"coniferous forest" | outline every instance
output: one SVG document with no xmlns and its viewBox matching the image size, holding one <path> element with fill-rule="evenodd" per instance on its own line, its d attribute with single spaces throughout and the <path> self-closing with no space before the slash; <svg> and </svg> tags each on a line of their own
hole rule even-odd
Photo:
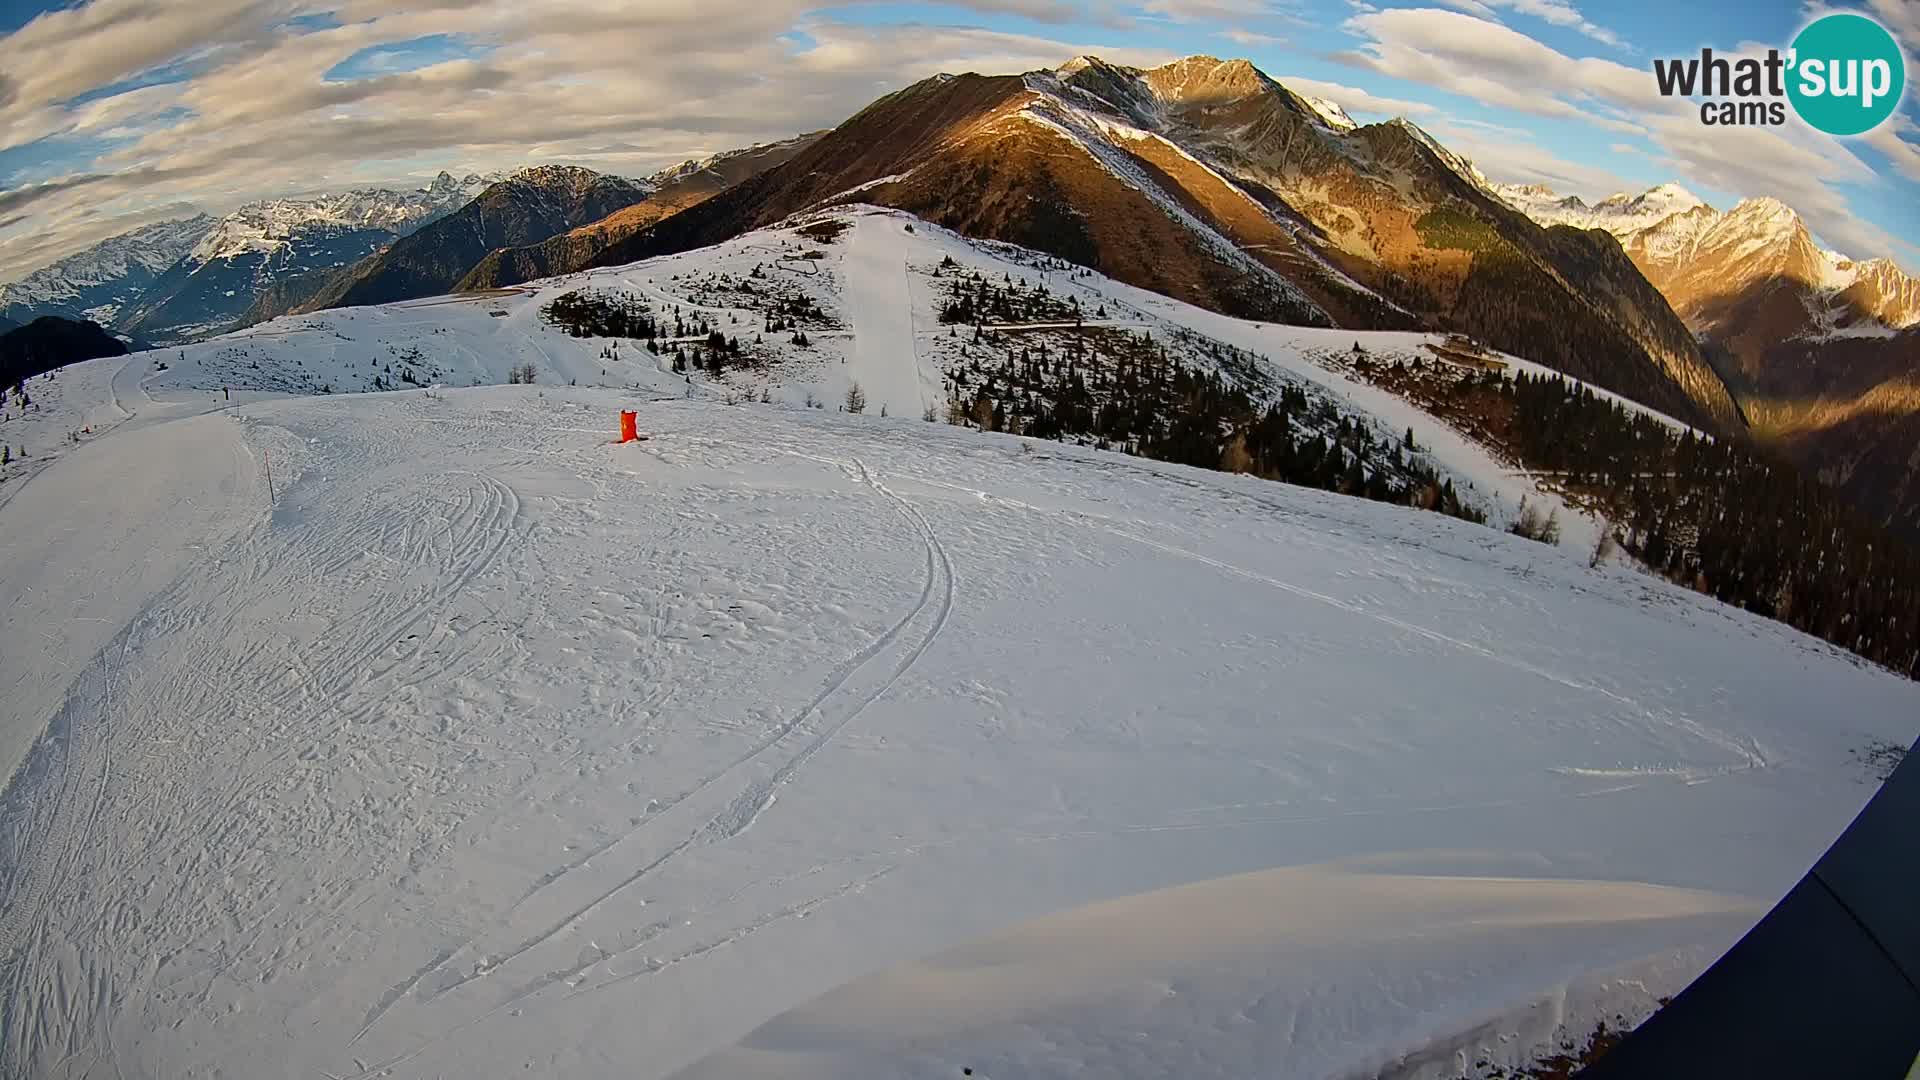
<svg viewBox="0 0 1920 1080">
<path fill-rule="evenodd" d="M 1123 330 L 1091 328 L 1065 334 L 1065 344 L 1027 344 L 1019 333 L 973 331 L 969 358 L 949 369 L 947 419 L 955 424 L 1118 450 L 1158 460 L 1252 475 L 1380 501 L 1417 506 L 1482 523 L 1487 516 L 1401 440 L 1380 435 L 1369 423 L 1343 414 L 1329 398 L 1314 398 L 1298 386 L 1284 386 L 1275 394 L 1248 391 L 1249 382 L 1222 371 L 1251 368 L 1252 357 L 1213 341 L 1183 341 L 1182 348 L 1212 350 L 1213 370 L 1183 361 L 1161 342 Z"/>
<path fill-rule="evenodd" d="M 1651 571 L 1729 604 L 1773 618 L 1911 677 L 1920 677 L 1920 554 L 1845 505 L 1829 487 L 1745 445 L 1684 431 L 1557 375 L 1463 371 L 1439 362 L 1362 362 L 1354 370 L 1405 395 L 1496 448 L 1576 503 L 1608 517 L 1623 548 Z"/>
<path fill-rule="evenodd" d="M 689 321 L 676 310 L 669 316 L 655 316 L 645 303 L 634 297 L 578 289 L 555 298 L 541 310 L 546 320 L 576 337 L 627 338 L 642 342 L 649 353 L 671 357 L 673 371 L 683 373 L 697 369 L 716 375 L 725 370 L 757 362 L 742 346 L 738 336 L 725 334 L 701 317 Z M 617 352 L 606 355 L 617 360 Z"/>
</svg>

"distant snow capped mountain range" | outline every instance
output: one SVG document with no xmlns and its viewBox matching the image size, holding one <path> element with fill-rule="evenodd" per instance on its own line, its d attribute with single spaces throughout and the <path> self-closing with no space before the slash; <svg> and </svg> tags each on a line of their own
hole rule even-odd
<svg viewBox="0 0 1920 1080">
<path fill-rule="evenodd" d="M 206 231 L 187 256 L 200 263 L 254 253 L 270 253 L 280 249 L 304 231 L 317 227 L 402 234 L 462 205 L 501 176 L 472 174 L 458 180 L 443 171 L 427 188 L 410 191 L 374 188 L 360 189 L 308 199 L 273 199 L 247 204 L 224 217 Z"/>
<path fill-rule="evenodd" d="M 216 225 L 216 219 L 204 214 L 186 218 L 159 222 L 106 240 L 9 284 L 0 285 L 0 315 L 22 324 L 41 314 L 67 314 L 110 325 L 122 307 L 132 302 L 172 265 L 188 253 Z"/>
<path fill-rule="evenodd" d="M 1674 215 L 1707 205 L 1702 200 L 1677 184 L 1667 183 L 1652 188 L 1637 196 L 1616 193 L 1590 206 L 1578 196 L 1562 196 L 1543 185 L 1495 184 L 1495 192 L 1508 202 L 1543 224 L 1564 224 L 1582 228 L 1601 228 L 1619 235 L 1648 227 Z"/>
<path fill-rule="evenodd" d="M 202 215 L 161 223 L 115 237 L 0 288 L 0 317 L 22 323 L 45 313 L 92 320 L 120 334 L 159 345 L 194 339 L 306 305 L 360 302 L 347 295 L 391 269 L 376 264 L 396 242 L 410 239 L 444 265 L 416 266 L 386 284 L 400 295 L 425 295 L 448 290 L 492 247 L 534 244 L 669 191 L 657 217 L 783 161 L 815 135 L 685 161 L 646 179 L 631 179 L 566 165 L 536 165 L 512 171 L 457 176 L 445 171 L 416 189 L 366 188 L 317 196 L 257 200 L 218 218 Z M 473 219 L 429 242 L 415 235 L 467 209 Z"/>
<path fill-rule="evenodd" d="M 1745 293 L 1786 287 L 1800 293 L 1805 317 L 1798 326 L 1774 326 L 1808 338 L 1883 335 L 1920 324 L 1920 282 L 1886 258 L 1859 259 L 1817 246 L 1800 216 L 1783 202 L 1767 197 L 1745 199 L 1723 213 L 1679 185 L 1668 182 L 1635 196 L 1617 193 L 1590 206 L 1576 196 L 1560 196 L 1544 186 L 1494 185 L 1495 194 L 1543 225 L 1565 225 L 1611 232 L 1645 275 L 1696 330 L 1727 334 L 1727 316 Z"/>
<path fill-rule="evenodd" d="M 345 264 L 461 207 L 500 176 L 473 174 L 458 178 L 444 171 L 425 187 L 413 190 L 370 188 L 301 199 L 271 199 L 249 203 L 218 219 L 205 214 L 157 223 L 114 237 L 0 288 L 0 315 L 23 323 L 45 313 L 89 319 L 117 331 L 164 341 L 223 326 L 244 309 L 256 292 L 288 277 Z"/>
<path fill-rule="evenodd" d="M 488 186 L 453 212 L 435 217 L 379 251 L 328 275 L 311 294 L 277 310 L 264 303 L 247 314 L 250 322 L 286 312 L 381 303 L 451 292 L 471 267 L 496 249 L 541 242 L 556 234 L 591 223 L 644 200 L 657 189 L 651 181 L 639 181 L 572 166 L 545 165 L 521 169 Z"/>
</svg>

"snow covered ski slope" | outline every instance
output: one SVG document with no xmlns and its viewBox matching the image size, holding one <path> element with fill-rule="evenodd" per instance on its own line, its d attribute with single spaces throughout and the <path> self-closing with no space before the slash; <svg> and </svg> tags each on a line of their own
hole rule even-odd
<svg viewBox="0 0 1920 1080">
<path fill-rule="evenodd" d="M 1357 340 L 1381 361 L 1425 356 L 1433 335 L 1317 329 L 1248 322 L 1205 311 L 1012 246 L 972 241 L 897 211 L 855 206 L 748 234 L 712 248 L 490 292 L 286 317 L 226 337 L 150 354 L 151 391 L 162 398 L 330 393 L 439 383 L 451 387 L 505 383 L 513 369 L 530 364 L 539 384 L 614 387 L 709 400 L 759 399 L 838 410 L 851 383 L 861 384 L 870 414 L 919 417 L 929 405 L 944 419 L 947 375 L 986 355 L 969 342 L 973 328 L 941 324 L 939 312 L 956 277 L 974 273 L 989 281 L 1045 286 L 1056 299 L 1079 304 L 1080 317 L 1040 323 L 992 323 L 1059 350 L 1065 337 L 1046 342 L 1032 331 L 1080 324 L 1151 337 L 1192 367 L 1217 367 L 1208 346 L 1232 346 L 1254 354 L 1272 392 L 1297 386 L 1374 425 L 1382 439 L 1396 440 L 1411 427 L 1430 464 L 1449 475 L 1498 528 L 1510 520 L 1524 496 L 1560 511 L 1568 550 L 1590 551 L 1597 526 L 1469 439 L 1394 395 L 1318 362 L 1317 355 L 1346 352 Z M 652 354 L 635 341 L 570 336 L 541 315 L 552 300 L 573 292 L 634 298 L 669 326 L 684 321 L 683 349 L 698 346 L 697 323 L 738 339 L 754 362 L 719 373 L 672 371 L 672 345 Z M 768 330 L 765 309 L 773 303 L 805 306 L 809 312 L 781 331 Z M 847 226 L 834 240 L 821 240 L 807 229 L 822 222 Z"/>
<path fill-rule="evenodd" d="M 761 370 L 689 382 L 652 353 L 539 326 L 538 303 L 585 282 L 539 284 L 524 294 L 373 309 L 65 371 L 38 424 L 101 416 L 98 433 L 35 457 L 0 505 L 0 754 L 0 1076 L 859 1076 L 1270 1075 L 1437 1075 L 1526 1052 L 1683 985 L 1793 882 L 1873 792 L 1855 752 L 1873 740 L 1911 742 L 1920 689 L 1801 635 L 1642 576 L 1440 515 L 920 419 L 949 343 L 923 287 L 940 259 L 1012 259 L 876 215 L 811 259 L 783 233 L 616 272 L 633 290 L 731 319 L 729 292 L 703 276 L 792 258 L 823 323 Z M 293 395 L 300 382 L 367 378 L 391 365 L 447 387 L 372 394 Z M 1075 279 L 1105 298 L 1109 318 L 1167 327 L 1143 299 Z M 867 416 L 803 407 L 849 380 L 870 387 Z M 528 362 L 540 369 L 533 386 L 454 386 Z M 613 443 L 620 409 L 637 408 L 650 441 Z M 915 305 L 906 320 L 865 307 L 882 293 Z"/>
</svg>

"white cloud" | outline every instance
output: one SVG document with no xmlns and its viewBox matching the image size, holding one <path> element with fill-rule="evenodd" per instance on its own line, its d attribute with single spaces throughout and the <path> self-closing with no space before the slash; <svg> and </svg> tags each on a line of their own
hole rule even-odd
<svg viewBox="0 0 1920 1080">
<path fill-rule="evenodd" d="M 1570 27 L 1587 36 L 1604 44 L 1617 47 L 1623 44 L 1612 31 L 1591 22 L 1570 4 L 1560 0 L 1493 0 L 1500 6 L 1509 6 L 1517 12 L 1539 18 L 1553 25 Z"/>
<path fill-rule="evenodd" d="M 1903 133 L 1920 135 L 1920 126 L 1907 116 L 1896 114 L 1890 122 L 1882 125 L 1866 136 L 1864 141 L 1884 155 L 1898 172 L 1909 179 L 1920 183 L 1920 144 L 1903 137 Z"/>
<path fill-rule="evenodd" d="M 1578 194 L 1591 200 L 1597 196 L 1631 188 L 1632 184 L 1612 171 L 1569 161 L 1528 140 L 1524 131 L 1458 121 L 1440 120 L 1426 122 L 1425 126 L 1450 148 L 1467 157 L 1492 180 L 1506 183 L 1543 184 L 1563 194 Z"/>
<path fill-rule="evenodd" d="M 1894 35 L 1909 54 L 1920 52 L 1920 4 L 1912 0 L 1868 0 L 1868 8 L 1878 21 Z M 1909 78 L 1913 75 L 1910 69 Z"/>
<path fill-rule="evenodd" d="M 1595 57 L 1571 58 L 1510 27 L 1457 12 L 1434 9 L 1395 9 L 1353 16 L 1345 25 L 1366 39 L 1359 51 L 1338 57 L 1351 65 L 1492 105 L 1650 140 L 1678 180 L 1744 197 L 1770 195 L 1794 207 L 1826 242 L 1854 254 L 1879 254 L 1894 248 L 1894 237 L 1854 213 L 1835 184 L 1874 182 L 1876 173 L 1842 141 L 1794 122 L 1782 127 L 1714 127 L 1701 124 L 1693 103 L 1659 96 L 1651 71 Z M 1528 163 L 1509 148 L 1497 151 L 1517 172 Z"/>
<path fill-rule="evenodd" d="M 1436 112 L 1432 105 L 1421 102 L 1380 96 L 1365 90 L 1331 82 L 1288 75 L 1277 80 L 1289 89 L 1306 96 L 1325 99 L 1333 102 L 1349 113 L 1357 113 L 1412 117 Z"/>
<path fill-rule="evenodd" d="M 1228 22 L 1237 20 L 1293 17 L 1292 4 L 1274 2 L 1270 0 L 1147 0 L 1141 7 L 1146 14 L 1184 23 L 1208 21 L 1213 22 Z"/>
<path fill-rule="evenodd" d="M 1597 41 L 1613 47 L 1624 47 L 1624 43 L 1613 32 L 1586 19 L 1573 5 L 1562 0 L 1440 0 L 1447 6 L 1485 19 L 1497 19 L 1497 9 L 1510 9 L 1521 14 L 1539 18 L 1553 25 L 1572 28 Z"/>
<path fill-rule="evenodd" d="M 1084 51 L 1143 66 L 1171 58 L 1158 50 L 1115 48 L 1098 29 L 1177 20 L 1245 47 L 1269 46 L 1301 18 L 1294 0 L 954 0 L 954 6 L 1094 32 L 1024 35 L 963 26 L 885 25 L 837 21 L 823 11 L 852 0 L 97 0 L 43 15 L 0 42 L 0 150 L 52 135 L 111 140 L 119 145 L 51 182 L 0 193 L 0 275 L 16 275 L 190 199 L 216 211 L 260 195 L 377 182 L 439 168 L 503 168 L 534 161 L 582 161 L 612 172 L 642 173 L 683 158 L 834 124 L 881 94 L 938 71 L 1006 73 L 1050 66 Z M 1340 59 L 1373 72 L 1526 114 L 1601 129 L 1623 144 L 1652 146 L 1686 181 L 1749 194 L 1774 194 L 1798 206 L 1832 243 L 1882 250 L 1829 185 L 1873 178 L 1848 145 L 1796 127 L 1754 138 L 1702 128 L 1682 106 L 1656 96 L 1649 71 L 1596 57 L 1572 58 L 1492 19 L 1433 9 L 1376 10 L 1368 0 L 1347 0 L 1362 47 Z M 1433 105 L 1325 81 L 1288 79 L 1288 84 L 1358 113 L 1410 115 L 1451 134 L 1491 172 L 1517 177 L 1580 176 L 1578 168 L 1534 150 L 1526 136 L 1457 120 L 1440 128 Z M 467 58 L 331 84 L 322 75 L 348 56 L 451 30 L 484 49 Z M 1445 0 L 1485 15 L 1538 18 L 1579 30 L 1587 20 L 1569 0 Z M 1920 172 L 1910 120 L 1865 140 L 1908 179 Z M 1868 0 L 1889 24 L 1920 21 L 1914 0 Z M 101 91 L 166 68 L 185 80 L 101 95 Z M 304 34 L 287 30 L 287 19 L 327 11 L 336 25 Z"/>
<path fill-rule="evenodd" d="M 818 0 L 540 0 L 193 0 L 97 0 L 86 6 L 42 16 L 0 43 L 0 149 L 53 134 L 111 136 L 128 141 L 56 182 L 0 192 L 0 275 L 17 276 L 187 199 L 217 210 L 267 194 L 378 182 L 447 162 L 474 169 L 512 167 L 531 161 L 588 161 L 605 170 L 639 175 L 685 158 L 835 124 L 884 93 L 939 71 L 1020 72 L 1090 51 L 1124 63 L 1154 64 L 1170 58 L 1165 52 L 956 26 L 854 24 L 820 17 Z M 327 82 L 323 74 L 348 56 L 452 29 L 486 51 L 412 71 L 386 71 L 349 82 Z M 1057 22 L 1115 23 L 1139 8 L 1058 0 L 963 0 L 963 6 Z M 190 79 L 73 104 L 68 99 L 190 58 Z M 284 29 L 287 18 L 329 9 L 338 25 L 300 34 Z"/>
</svg>

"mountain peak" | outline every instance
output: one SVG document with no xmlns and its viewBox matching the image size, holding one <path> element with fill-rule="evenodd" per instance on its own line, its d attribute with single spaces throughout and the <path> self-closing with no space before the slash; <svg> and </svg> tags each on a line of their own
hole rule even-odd
<svg viewBox="0 0 1920 1080">
<path fill-rule="evenodd" d="M 1205 102 L 1237 100 L 1270 91 L 1277 85 L 1246 59 L 1223 60 L 1209 55 L 1195 55 L 1168 63 L 1145 73 L 1147 79 L 1157 92 L 1168 99 Z"/>
<path fill-rule="evenodd" d="M 1429 133 L 1405 116 L 1397 116 L 1390 121 L 1391 125 L 1400 129 L 1423 146 L 1447 168 L 1471 185 L 1482 190 L 1492 191 L 1491 184 L 1472 161 L 1447 148 Z"/>
<path fill-rule="evenodd" d="M 1690 191 L 1676 183 L 1662 183 L 1635 195 L 1616 191 L 1589 206 L 1577 196 L 1561 196 L 1544 184 L 1500 185 L 1494 190 L 1506 201 L 1542 225 L 1566 225 L 1583 229 L 1599 228 L 1611 233 L 1624 244 L 1634 237 L 1662 232 L 1661 247 L 1683 246 L 1719 217 L 1718 212 Z"/>
<path fill-rule="evenodd" d="M 1760 221 L 1778 222 L 1782 224 L 1799 221 L 1798 215 L 1792 208 L 1780 200 L 1770 196 L 1760 196 L 1740 200 L 1728 213 L 1728 217 Z"/>
<path fill-rule="evenodd" d="M 1623 214 L 1652 223 L 1657 223 L 1671 216 L 1707 207 L 1706 203 L 1691 192 L 1678 184 L 1669 182 L 1649 189 L 1622 206 Z"/>
<path fill-rule="evenodd" d="M 1342 132 L 1354 130 L 1359 126 L 1344 109 L 1341 105 L 1329 99 L 1314 97 L 1301 98 L 1332 130 Z"/>
<path fill-rule="evenodd" d="M 568 201 L 580 199 L 595 191 L 625 190 L 634 196 L 629 201 L 635 201 L 654 190 L 654 184 L 603 173 L 583 167 L 570 165 L 538 165 L 524 167 L 508 175 L 505 183 L 522 189 L 531 188 L 545 196 L 555 196 Z"/>
<path fill-rule="evenodd" d="M 1812 241 L 1803 221 L 1795 210 L 1777 198 L 1761 196 L 1741 200 L 1718 221 L 1713 232 L 1728 239 L 1721 242 L 1733 242 L 1730 238 L 1754 238 L 1744 242 L 1751 244 L 1763 237 L 1774 243 L 1793 244 L 1813 252 Z"/>
<path fill-rule="evenodd" d="M 284 250 L 289 240 L 311 229 L 357 230 L 401 234 L 431 218 L 448 212 L 468 196 L 465 188 L 439 188 L 437 177 L 433 188 L 399 190 L 364 188 L 306 198 L 272 198 L 244 204 L 208 229 L 187 257 L 197 264 L 245 255 L 267 255 Z"/>
<path fill-rule="evenodd" d="M 523 166 L 511 173 L 507 179 L 546 185 L 590 182 L 602 175 L 594 171 L 580 166 L 550 164 Z"/>
<path fill-rule="evenodd" d="M 703 172 L 716 172 L 730 165 L 759 160 L 784 160 L 822 138 L 828 131 L 821 130 L 801 134 L 790 138 L 725 150 L 704 157 L 690 158 L 651 174 L 639 183 L 658 189 Z M 942 78 L 951 79 L 951 76 L 936 76 Z"/>
<path fill-rule="evenodd" d="M 1692 205 L 1701 205 L 1705 202 L 1688 190 L 1675 182 L 1666 182 L 1649 189 L 1640 196 L 1639 200 L 1661 200 L 1686 203 Z"/>
</svg>

